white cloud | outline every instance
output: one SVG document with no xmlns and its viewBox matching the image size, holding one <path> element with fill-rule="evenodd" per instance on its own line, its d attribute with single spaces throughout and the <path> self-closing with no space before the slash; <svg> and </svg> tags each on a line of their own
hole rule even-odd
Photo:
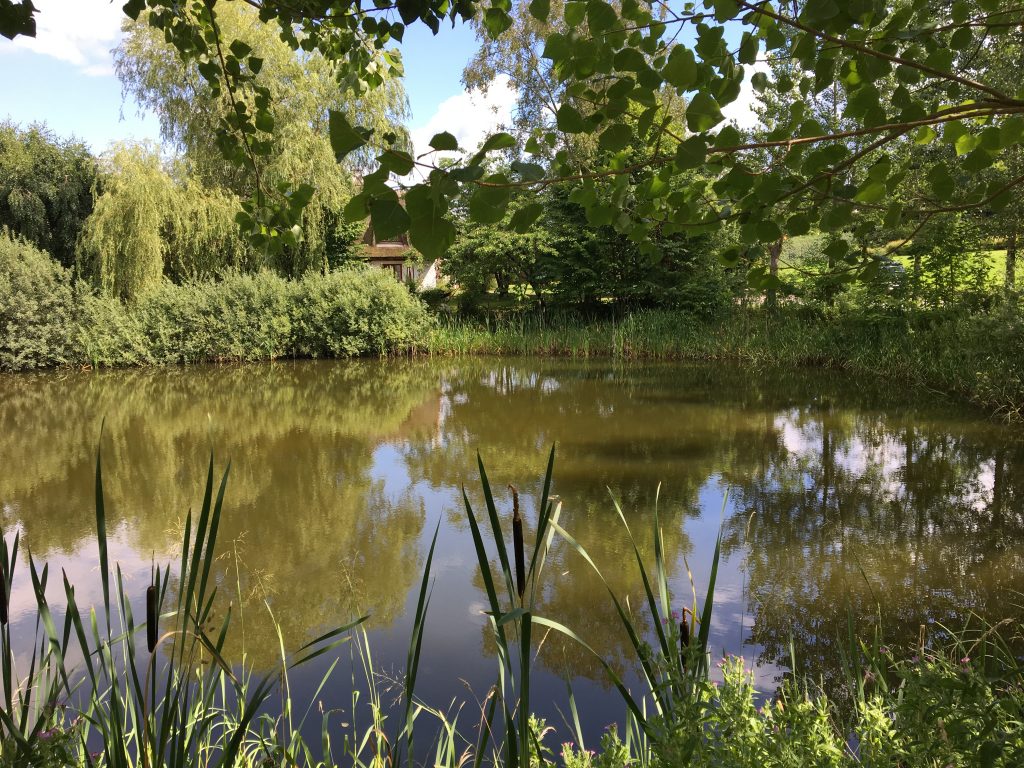
<svg viewBox="0 0 1024 768">
<path fill-rule="evenodd" d="M 498 130 L 500 126 L 510 122 L 517 95 L 506 75 L 498 75 L 485 92 L 477 90 L 463 92 L 445 99 L 425 124 L 411 131 L 415 154 L 419 155 L 430 151 L 429 141 L 435 134 L 446 131 L 454 135 L 463 150 L 474 151 L 486 136 Z M 452 155 L 446 152 L 439 155 Z"/>
<path fill-rule="evenodd" d="M 767 74 L 769 70 L 767 64 L 759 61 L 753 65 L 745 67 L 745 75 L 738 98 L 733 102 L 725 106 L 722 111 L 726 119 L 742 130 L 749 130 L 758 126 L 760 121 L 753 109 L 758 97 L 751 84 L 751 77 L 758 72 L 763 72 Z"/>
<path fill-rule="evenodd" d="M 33 0 L 38 11 L 36 15 L 37 31 L 35 38 L 21 37 L 15 39 L 14 45 L 70 63 L 87 75 L 106 76 L 113 73 L 111 50 L 117 43 L 121 34 L 121 21 L 125 18 L 120 0 Z"/>
</svg>

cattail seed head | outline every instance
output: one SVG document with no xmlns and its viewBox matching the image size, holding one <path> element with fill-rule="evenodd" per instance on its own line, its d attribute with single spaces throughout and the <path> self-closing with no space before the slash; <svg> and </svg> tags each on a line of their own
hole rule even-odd
<svg viewBox="0 0 1024 768">
<path fill-rule="evenodd" d="M 523 522 L 520 512 L 518 494 L 517 490 L 514 486 L 508 485 L 513 497 L 513 540 L 515 560 L 516 582 L 517 592 L 521 602 L 525 591 L 525 554 L 523 528 Z"/>
<path fill-rule="evenodd" d="M 157 592 L 156 587 L 152 585 L 148 587 L 146 595 L 146 607 L 147 643 L 149 652 L 153 653 L 157 645 L 158 629 Z"/>
<path fill-rule="evenodd" d="M 690 630 L 687 618 L 690 609 L 683 608 L 679 627 L 680 633 L 680 656 L 682 669 L 686 668 L 687 659 L 690 642 Z"/>
</svg>

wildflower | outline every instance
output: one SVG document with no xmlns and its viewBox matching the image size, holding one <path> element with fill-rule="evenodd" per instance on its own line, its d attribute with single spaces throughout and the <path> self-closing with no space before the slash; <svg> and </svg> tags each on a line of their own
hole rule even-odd
<svg viewBox="0 0 1024 768">
<path fill-rule="evenodd" d="M 966 656 L 960 659 L 960 663 L 963 665 L 967 665 L 970 661 L 970 657 Z"/>
</svg>

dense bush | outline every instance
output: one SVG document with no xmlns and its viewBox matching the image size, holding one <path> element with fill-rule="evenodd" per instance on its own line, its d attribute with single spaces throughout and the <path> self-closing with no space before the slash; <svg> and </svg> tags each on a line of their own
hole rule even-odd
<svg viewBox="0 0 1024 768">
<path fill-rule="evenodd" d="M 23 241 L 0 235 L 0 370 L 16 371 L 70 365 L 129 366 L 217 361 L 250 361 L 289 357 L 337 357 L 400 353 L 415 348 L 429 330 L 429 315 L 421 302 L 385 271 L 354 265 L 325 275 L 311 274 L 293 282 L 267 272 L 248 275 L 229 274 L 219 281 L 193 282 L 178 286 L 166 281 L 128 305 L 115 298 L 94 293 L 71 281 L 70 274 L 42 252 Z"/>
<path fill-rule="evenodd" d="M 25 370 L 63 365 L 75 361 L 74 341 L 80 303 L 68 272 L 46 254 L 20 238 L 12 238 L 5 230 L 0 230 L 0 370 Z"/>
<path fill-rule="evenodd" d="M 427 329 L 428 319 L 424 306 L 401 284 L 383 270 L 359 267 L 350 267 L 324 275 L 309 274 L 296 284 L 296 291 L 292 304 L 292 336 L 295 354 L 304 357 L 340 357 L 374 353 L 387 354 L 415 347 Z"/>
</svg>

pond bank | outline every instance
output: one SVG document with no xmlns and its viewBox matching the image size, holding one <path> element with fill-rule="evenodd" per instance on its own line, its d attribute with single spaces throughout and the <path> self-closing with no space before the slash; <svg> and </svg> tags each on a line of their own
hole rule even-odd
<svg viewBox="0 0 1024 768">
<path fill-rule="evenodd" d="M 762 310 L 739 310 L 727 317 L 713 322 L 700 322 L 687 315 L 663 311 L 638 312 L 618 320 L 549 320 L 521 317 L 495 322 L 442 321 L 429 337 L 428 352 L 434 355 L 562 356 L 575 358 L 654 359 L 706 361 L 731 360 L 758 367 L 799 366 L 833 368 L 886 379 L 968 401 L 1009 422 L 1024 419 L 1024 324 L 1019 313 L 1006 311 L 978 316 L 926 313 L 904 316 L 856 313 L 834 319 L 793 309 L 771 314 Z"/>
</svg>

